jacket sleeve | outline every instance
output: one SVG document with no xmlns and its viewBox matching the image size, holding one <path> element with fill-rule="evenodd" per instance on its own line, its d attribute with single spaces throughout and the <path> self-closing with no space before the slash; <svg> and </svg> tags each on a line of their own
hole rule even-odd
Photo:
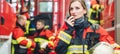
<svg viewBox="0 0 120 54">
<path fill-rule="evenodd" d="M 16 39 L 16 40 L 18 43 L 19 44 L 27 47 L 28 48 L 32 47 L 33 49 L 35 46 L 35 42 L 33 42 L 33 41 L 29 39 L 24 36 L 24 32 L 19 28 L 18 28 L 14 30 L 13 33 L 13 38 Z"/>
<path fill-rule="evenodd" d="M 53 36 L 53 32 L 48 29 L 46 29 L 45 34 L 46 32 L 46 37 L 50 40 L 56 38 Z"/>
<path fill-rule="evenodd" d="M 98 40 L 105 42 L 109 42 L 107 43 L 114 44 L 115 43 L 113 38 L 109 35 L 107 31 L 101 27 L 98 28 L 100 28 L 99 33 L 100 31 L 100 39 Z"/>
<path fill-rule="evenodd" d="M 64 27 L 68 27 L 63 29 L 66 29 L 63 31 L 69 34 L 72 35 L 72 34 L 74 30 L 74 28 L 65 22 Z"/>
<path fill-rule="evenodd" d="M 55 49 L 58 54 L 66 54 L 67 50 L 72 38 L 71 33 L 72 35 L 72 27 L 68 27 L 68 25 L 66 25 L 66 22 L 61 29 L 59 31 L 58 36 L 57 36 L 59 40 L 57 44 L 56 49 Z"/>
</svg>

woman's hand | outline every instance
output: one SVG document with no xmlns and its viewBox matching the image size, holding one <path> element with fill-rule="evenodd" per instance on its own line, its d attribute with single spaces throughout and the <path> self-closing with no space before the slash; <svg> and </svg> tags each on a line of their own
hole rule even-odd
<svg viewBox="0 0 120 54">
<path fill-rule="evenodd" d="M 75 16 L 70 16 L 67 20 L 66 18 L 66 23 L 73 27 L 74 25 L 74 23 L 75 19 L 73 17 Z"/>
</svg>

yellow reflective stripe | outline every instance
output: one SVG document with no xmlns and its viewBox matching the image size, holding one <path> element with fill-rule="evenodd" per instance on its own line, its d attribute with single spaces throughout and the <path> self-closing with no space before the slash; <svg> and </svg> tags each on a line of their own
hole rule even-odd
<svg viewBox="0 0 120 54">
<path fill-rule="evenodd" d="M 35 48 L 31 48 L 32 52 L 34 49 Z"/>
<path fill-rule="evenodd" d="M 30 28 L 29 31 L 33 31 L 37 29 L 34 28 Z"/>
<path fill-rule="evenodd" d="M 70 44 L 71 39 L 72 37 L 68 34 L 62 31 L 60 31 L 60 33 L 58 37 L 60 39 L 65 42 L 65 43 Z"/>
<path fill-rule="evenodd" d="M 41 38 L 40 43 L 41 45 L 47 42 L 48 42 L 48 40 L 42 39 Z"/>
<path fill-rule="evenodd" d="M 13 40 L 12 38 L 12 44 L 18 44 L 17 40 Z"/>
<path fill-rule="evenodd" d="M 45 25 L 44 28 L 44 29 L 48 29 L 49 27 L 49 25 Z"/>
<path fill-rule="evenodd" d="M 73 45 L 69 46 L 69 48 L 83 48 L 83 46 L 84 45 Z M 84 46 L 86 48 L 89 46 L 85 45 Z"/>
<path fill-rule="evenodd" d="M 83 53 L 83 45 L 72 45 L 68 47 L 68 51 L 67 54 L 78 53 Z M 89 53 L 87 49 L 87 45 L 84 45 L 84 50 L 86 54 L 90 54 Z"/>
<path fill-rule="evenodd" d="M 29 48 L 31 47 L 32 43 L 32 41 L 28 39 L 26 40 L 28 41 L 26 47 Z"/>
<path fill-rule="evenodd" d="M 41 38 L 35 38 L 34 41 L 36 42 L 45 43 L 43 42 L 48 42 L 48 40 Z"/>
<path fill-rule="evenodd" d="M 92 14 L 93 11 L 95 14 L 96 10 L 92 9 L 90 10 Z"/>
<path fill-rule="evenodd" d="M 88 16 L 88 21 L 94 24 L 99 23 L 99 21 L 97 20 L 93 20 L 95 19 L 90 18 L 93 11 L 95 14 L 96 11 L 92 9 L 90 9 Z"/>
<path fill-rule="evenodd" d="M 27 20 L 26 27 L 25 26 L 26 30 L 25 34 L 29 34 L 29 28 L 30 22 L 31 21 Z"/>
<path fill-rule="evenodd" d="M 39 42 L 39 38 L 35 38 L 34 40 L 35 42 Z"/>
<path fill-rule="evenodd" d="M 18 38 L 17 39 L 18 44 L 19 43 L 27 38 L 25 37 L 20 37 Z"/>
<path fill-rule="evenodd" d="M 75 52 L 68 52 L 65 54 L 74 54 L 72 53 L 77 54 L 83 54 L 83 52 L 77 51 L 73 51 Z M 90 54 L 88 50 L 86 53 L 85 51 L 85 54 Z"/>
<path fill-rule="evenodd" d="M 54 39 L 56 38 L 53 36 L 52 36 L 48 38 L 49 40 Z"/>
<path fill-rule="evenodd" d="M 35 38 L 34 41 L 40 43 L 40 47 L 42 48 L 42 45 L 45 45 L 43 44 L 48 43 L 48 40 L 41 38 Z M 52 44 L 52 43 L 51 42 L 51 44 Z"/>
<path fill-rule="evenodd" d="M 12 47 L 12 54 L 15 54 L 15 49 L 13 44 Z"/>
<path fill-rule="evenodd" d="M 54 43 L 51 41 L 48 42 L 53 46 L 54 46 Z"/>
</svg>

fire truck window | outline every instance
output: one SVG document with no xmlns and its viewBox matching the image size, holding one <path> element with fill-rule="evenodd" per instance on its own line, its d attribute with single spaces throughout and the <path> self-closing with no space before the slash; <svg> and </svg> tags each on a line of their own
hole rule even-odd
<svg viewBox="0 0 120 54">
<path fill-rule="evenodd" d="M 9 3 L 10 3 L 10 0 L 5 0 Z"/>
<path fill-rule="evenodd" d="M 39 5 L 39 11 L 42 12 L 52 12 L 52 2 L 40 2 Z"/>
<path fill-rule="evenodd" d="M 112 27 L 114 27 L 114 23 L 115 21 L 113 19 L 112 23 Z"/>
</svg>

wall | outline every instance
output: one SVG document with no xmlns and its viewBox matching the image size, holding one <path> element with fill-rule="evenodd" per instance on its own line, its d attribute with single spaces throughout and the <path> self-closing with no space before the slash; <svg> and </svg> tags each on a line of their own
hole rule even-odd
<svg viewBox="0 0 120 54">
<path fill-rule="evenodd" d="M 116 29 L 116 34 L 115 39 L 120 46 L 120 2 L 119 4 L 120 0 L 115 0 L 115 15 L 116 19 L 115 23 L 117 24 Z"/>
</svg>

